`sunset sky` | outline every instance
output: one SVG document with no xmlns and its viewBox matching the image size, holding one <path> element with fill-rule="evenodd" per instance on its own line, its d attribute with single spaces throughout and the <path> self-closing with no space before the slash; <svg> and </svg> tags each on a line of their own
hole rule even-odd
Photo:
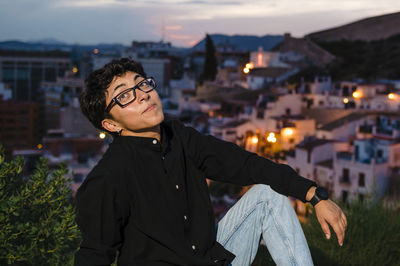
<svg viewBox="0 0 400 266">
<path fill-rule="evenodd" d="M 27 41 L 45 39 L 49 38 L 73 44 L 120 43 L 128 45 L 134 40 L 141 41 L 159 41 L 162 37 L 162 29 L 164 24 L 164 40 L 168 41 L 177 46 L 191 46 L 203 38 L 206 33 L 213 33 L 251 35 L 281 34 L 288 32 L 295 36 L 300 37 L 305 34 L 345 24 L 362 18 L 400 11 L 400 0 L 313 0 L 252 0 L 248 1 L 226 0 L 119 0 L 0 0 L 0 41 L 9 40 L 18 40 Z"/>
</svg>

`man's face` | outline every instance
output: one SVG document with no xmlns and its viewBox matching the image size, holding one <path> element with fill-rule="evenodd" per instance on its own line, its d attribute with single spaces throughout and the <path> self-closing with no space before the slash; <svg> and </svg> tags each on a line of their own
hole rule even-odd
<svg viewBox="0 0 400 266">
<path fill-rule="evenodd" d="M 122 129 L 126 131 L 142 135 L 148 131 L 155 128 L 162 122 L 164 118 L 161 101 L 155 89 L 147 93 L 137 89 L 135 91 L 136 95 L 136 99 L 125 107 L 122 107 L 117 104 L 112 107 L 109 113 L 110 113 L 113 119 L 107 119 L 103 120 L 103 124 L 108 130 L 116 132 Z M 137 73 L 133 72 L 128 72 L 119 77 L 114 77 L 106 92 L 106 106 L 108 106 L 114 97 L 118 95 L 121 92 L 136 85 L 145 79 Z M 109 122 L 115 127 L 109 128 L 105 125 L 104 120 Z"/>
</svg>

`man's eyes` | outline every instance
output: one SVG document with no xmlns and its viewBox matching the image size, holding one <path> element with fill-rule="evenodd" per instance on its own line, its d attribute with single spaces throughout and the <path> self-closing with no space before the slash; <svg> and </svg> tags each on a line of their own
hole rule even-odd
<svg viewBox="0 0 400 266">
<path fill-rule="evenodd" d="M 129 92 L 124 92 L 126 93 L 122 93 L 119 97 L 118 95 L 118 100 L 123 100 L 127 98 L 129 98 Z"/>
<path fill-rule="evenodd" d="M 139 84 L 139 87 L 145 87 L 149 86 L 149 82 L 146 80 L 145 80 Z"/>
</svg>

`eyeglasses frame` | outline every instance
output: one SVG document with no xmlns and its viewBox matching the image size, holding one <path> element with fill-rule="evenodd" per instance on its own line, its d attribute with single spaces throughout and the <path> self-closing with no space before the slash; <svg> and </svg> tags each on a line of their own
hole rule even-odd
<svg viewBox="0 0 400 266">
<path fill-rule="evenodd" d="M 109 113 L 112 108 L 113 107 L 117 104 L 122 108 L 130 104 L 134 101 L 136 100 L 136 89 L 137 89 L 145 93 L 148 93 L 154 90 L 157 86 L 157 85 L 153 77 L 149 77 L 144 79 L 134 86 L 130 88 L 126 89 L 119 93 L 114 97 L 113 97 L 111 101 L 108 105 L 105 110 L 106 113 Z M 133 90 L 134 99 L 129 102 L 125 104 L 121 104 L 117 99 L 117 97 L 124 93 L 129 92 L 127 91 Z M 151 89 L 147 91 L 144 91 L 138 87 L 144 82 L 150 80 L 152 80 L 153 84 L 154 82 L 154 87 Z"/>
</svg>

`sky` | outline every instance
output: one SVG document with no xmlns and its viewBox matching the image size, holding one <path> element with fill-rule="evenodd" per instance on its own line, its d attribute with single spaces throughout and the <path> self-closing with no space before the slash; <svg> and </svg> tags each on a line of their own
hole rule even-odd
<svg viewBox="0 0 400 266">
<path fill-rule="evenodd" d="M 232 0 L 0 0 L 0 41 L 9 40 L 34 41 L 45 39 L 54 39 L 71 44 L 121 43 L 128 46 L 133 41 L 158 41 L 163 40 L 171 43 L 176 46 L 191 47 L 203 38 L 205 34 L 250 35 L 263 36 L 269 34 L 275 35 L 289 33 L 296 37 L 301 37 L 306 34 L 346 24 L 364 18 L 400 11 L 400 0 L 250 0 L 246 1 Z"/>
</svg>

